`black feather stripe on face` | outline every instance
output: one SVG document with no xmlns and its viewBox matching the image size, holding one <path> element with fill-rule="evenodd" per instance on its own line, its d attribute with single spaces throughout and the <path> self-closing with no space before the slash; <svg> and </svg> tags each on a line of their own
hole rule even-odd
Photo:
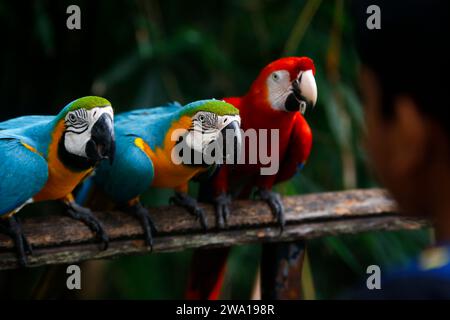
<svg viewBox="0 0 450 320">
<path fill-rule="evenodd" d="M 218 121 L 218 117 L 217 114 L 209 113 L 204 114 L 205 117 L 203 122 L 201 126 L 207 129 L 210 128 L 217 128 Z"/>
<path fill-rule="evenodd" d="M 202 132 L 208 131 L 208 129 L 217 129 L 218 125 L 218 115 L 214 113 L 208 112 L 201 112 L 194 117 L 192 126 L 195 127 L 195 125 L 199 125 L 202 129 Z"/>
<path fill-rule="evenodd" d="M 65 121 L 66 128 L 66 132 L 71 132 L 77 134 L 81 134 L 88 130 L 89 126 L 89 124 L 87 120 L 88 116 L 87 110 L 83 109 L 78 109 L 68 114 Z"/>
<path fill-rule="evenodd" d="M 70 127 L 69 126 L 67 130 L 66 128 L 66 132 L 71 132 L 77 134 L 81 134 L 88 130 L 89 127 L 88 126 L 82 127 L 79 129 L 75 127 L 71 126 Z M 71 128 L 75 128 L 76 130 L 71 129 Z"/>
</svg>

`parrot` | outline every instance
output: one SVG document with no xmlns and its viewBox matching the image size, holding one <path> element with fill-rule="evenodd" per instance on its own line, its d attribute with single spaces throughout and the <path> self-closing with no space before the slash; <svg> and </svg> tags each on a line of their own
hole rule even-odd
<svg viewBox="0 0 450 320">
<path fill-rule="evenodd" d="M 199 220 L 202 227 L 206 230 L 207 224 L 203 210 L 199 207 L 196 200 L 188 195 L 188 182 L 192 179 L 206 173 L 215 163 L 175 161 L 183 159 L 180 151 L 174 159 L 173 152 L 177 147 L 184 146 L 180 150 L 191 154 L 204 155 L 209 146 L 215 141 L 232 137 L 233 141 L 229 148 L 222 148 L 223 156 L 238 154 L 241 142 L 240 119 L 238 110 L 227 102 L 216 100 L 201 100 L 182 106 L 176 102 L 164 106 L 135 110 L 116 115 L 115 123 L 117 155 L 113 164 L 103 163 L 97 168 L 91 182 L 92 186 L 85 187 L 92 190 L 97 189 L 119 208 L 138 219 L 144 231 L 145 242 L 148 247 L 153 248 L 153 238 L 152 233 L 157 230 L 147 210 L 141 203 L 140 196 L 150 188 L 164 188 L 173 189 L 176 193 L 170 198 L 171 203 L 182 207 Z M 80 199 L 87 198 L 83 195 Z"/>
<path fill-rule="evenodd" d="M 224 227 L 230 214 L 231 196 L 239 198 L 248 198 L 254 190 L 255 197 L 267 203 L 282 232 L 285 225 L 284 210 L 280 195 L 272 191 L 272 185 L 288 180 L 300 169 L 304 166 L 309 156 L 312 146 L 312 132 L 304 117 L 306 110 L 315 106 L 317 99 L 317 88 L 315 80 L 315 68 L 313 60 L 307 57 L 285 57 L 274 61 L 265 66 L 251 85 L 249 91 L 243 96 L 226 97 L 222 99 L 239 109 L 243 132 L 249 129 L 279 129 L 278 156 L 280 163 L 278 172 L 270 175 L 262 175 L 260 169 L 265 166 L 259 161 L 254 164 L 249 163 L 227 164 L 222 165 L 208 182 L 201 186 L 199 200 L 212 202 L 215 207 L 217 225 L 220 229 Z M 187 299 L 204 298 L 214 299 L 218 297 L 224 272 L 228 248 L 218 249 L 198 250 L 194 252 L 191 267 L 192 271 L 186 294 Z M 248 154 L 250 144 L 244 142 L 242 153 Z M 271 141 L 267 139 L 267 149 L 271 150 L 270 145 Z"/>
<path fill-rule="evenodd" d="M 103 228 L 101 222 L 96 219 L 90 210 L 79 205 L 75 202 L 72 192 L 82 181 L 92 173 L 94 169 L 102 160 L 107 159 L 113 161 L 115 153 L 114 112 L 110 102 L 103 98 L 95 96 L 87 96 L 75 100 L 66 105 L 56 116 L 24 116 L 8 120 L 0 123 L 0 200 L 0 231 L 13 239 L 17 252 L 19 265 L 27 266 L 27 255 L 32 253 L 32 248 L 24 234 L 19 220 L 16 214 L 26 205 L 36 202 L 51 200 L 61 200 L 65 205 L 69 216 L 86 224 L 103 244 L 105 250 L 108 244 L 108 237 Z"/>
</svg>

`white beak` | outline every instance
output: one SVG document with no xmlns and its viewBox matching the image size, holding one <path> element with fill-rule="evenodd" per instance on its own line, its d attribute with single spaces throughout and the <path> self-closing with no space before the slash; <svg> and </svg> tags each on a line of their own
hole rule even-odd
<svg viewBox="0 0 450 320">
<path fill-rule="evenodd" d="M 314 107 L 317 101 L 317 88 L 315 78 L 311 69 L 307 71 L 305 71 L 301 74 L 300 89 L 301 94 L 308 100 L 308 104 L 311 104 L 312 107 Z"/>
</svg>

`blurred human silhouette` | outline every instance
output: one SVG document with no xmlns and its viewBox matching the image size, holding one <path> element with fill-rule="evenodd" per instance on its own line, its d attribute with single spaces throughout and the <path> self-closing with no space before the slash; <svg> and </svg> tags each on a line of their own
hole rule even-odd
<svg viewBox="0 0 450 320">
<path fill-rule="evenodd" d="M 416 216 L 424 216 L 431 219 L 435 232 L 436 246 L 427 250 L 405 267 L 395 270 L 382 278 L 381 290 L 369 290 L 365 288 L 354 292 L 347 297 L 355 298 L 406 299 L 421 299 L 450 298 L 450 117 L 448 97 L 449 55 L 447 41 L 450 9 L 448 1 L 415 1 L 355 1 L 353 10 L 356 17 L 355 32 L 361 63 L 360 82 L 367 127 L 366 146 L 374 170 L 381 183 L 389 190 L 398 203 L 402 214 Z M 381 12 L 381 29 L 370 30 L 366 25 L 366 20 L 371 15 L 366 12 L 367 7 L 374 4 L 378 5 Z"/>
</svg>

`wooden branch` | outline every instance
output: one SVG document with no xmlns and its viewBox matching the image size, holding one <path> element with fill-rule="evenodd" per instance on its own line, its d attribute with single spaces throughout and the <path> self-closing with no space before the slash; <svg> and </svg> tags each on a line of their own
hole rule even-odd
<svg viewBox="0 0 450 320">
<path fill-rule="evenodd" d="M 266 204 L 261 202 L 244 200 L 234 202 L 227 229 L 220 231 L 215 230 L 215 220 L 211 206 L 202 204 L 206 211 L 210 229 L 206 232 L 202 231 L 197 221 L 182 209 L 170 206 L 149 210 L 159 231 L 155 239 L 154 252 L 177 251 L 190 248 L 227 246 L 267 241 L 268 242 L 288 241 L 377 230 L 419 229 L 428 225 L 426 221 L 396 216 L 396 205 L 382 189 L 371 189 L 292 196 L 283 198 L 287 224 L 285 230 L 281 235 Z M 110 258 L 126 254 L 149 253 L 148 249 L 143 245 L 141 225 L 133 217 L 121 212 L 102 212 L 95 214 L 103 223 L 111 239 L 110 246 L 107 251 L 100 251 L 91 232 L 86 226 L 63 215 L 51 215 L 44 217 L 22 217 L 24 231 L 34 249 L 33 255 L 29 257 L 29 266 L 35 266 L 64 263 L 75 263 L 89 259 Z M 17 264 L 12 241 L 0 233 L 0 270 L 16 268 Z"/>
</svg>

